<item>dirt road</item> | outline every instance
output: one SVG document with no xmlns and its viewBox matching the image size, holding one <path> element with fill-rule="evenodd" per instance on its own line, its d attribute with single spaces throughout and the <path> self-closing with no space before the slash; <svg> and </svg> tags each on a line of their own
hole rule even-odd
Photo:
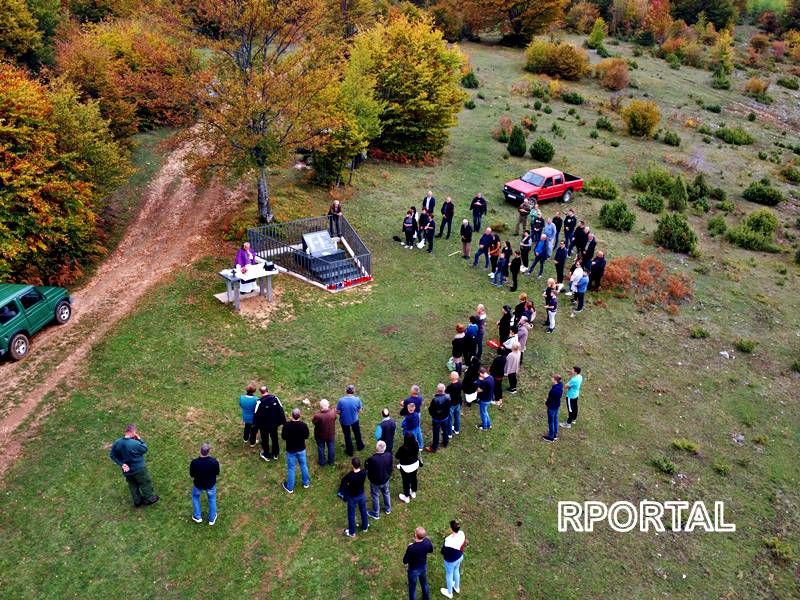
<svg viewBox="0 0 800 600">
<path fill-rule="evenodd" d="M 185 176 L 184 168 L 188 147 L 184 146 L 172 152 L 148 188 L 139 213 L 117 248 L 104 262 L 86 285 L 73 293 L 76 308 L 67 326 L 52 326 L 33 338 L 31 354 L 21 363 L 0 363 L 2 394 L 0 401 L 0 452 L 5 456 L 0 465 L 0 480 L 19 454 L 25 440 L 45 413 L 36 410 L 42 398 L 63 381 L 68 381 L 83 365 L 91 349 L 118 321 L 129 313 L 144 294 L 165 275 L 209 252 L 214 236 L 213 230 L 224 214 L 234 209 L 241 197 L 213 185 L 199 191 Z"/>
</svg>

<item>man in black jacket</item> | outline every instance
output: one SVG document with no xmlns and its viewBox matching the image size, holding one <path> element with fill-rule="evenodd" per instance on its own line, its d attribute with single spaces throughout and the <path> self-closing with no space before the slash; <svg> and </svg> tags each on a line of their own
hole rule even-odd
<svg viewBox="0 0 800 600">
<path fill-rule="evenodd" d="M 532 240 L 537 241 L 539 240 L 541 236 L 546 223 L 544 219 L 541 215 L 541 212 L 537 209 L 533 209 L 531 213 L 531 232 Z"/>
<path fill-rule="evenodd" d="M 433 544 L 427 536 L 426 530 L 422 527 L 417 527 L 415 531 L 413 543 L 409 544 L 406 549 L 403 559 L 403 563 L 408 566 L 407 579 L 408 577 L 409 600 L 415 600 L 416 594 L 417 581 L 419 580 L 422 591 L 422 596 L 423 600 L 429 600 L 430 595 L 427 577 L 427 555 L 433 553 Z"/>
<path fill-rule="evenodd" d="M 208 501 L 208 524 L 213 526 L 217 518 L 216 487 L 216 479 L 220 472 L 219 463 L 215 458 L 209 455 L 211 446 L 207 443 L 203 443 L 200 449 L 200 456 L 191 461 L 189 472 L 194 484 L 192 489 L 193 521 L 197 523 L 202 523 L 201 502 L 202 492 L 206 493 Z"/>
<path fill-rule="evenodd" d="M 306 453 L 306 441 L 309 437 L 309 428 L 300 418 L 302 413 L 299 408 L 294 408 L 291 414 L 291 420 L 283 425 L 282 436 L 286 443 L 287 465 L 287 480 L 282 483 L 282 488 L 290 494 L 294 492 L 295 474 L 296 463 L 300 465 L 303 488 L 310 488 L 310 481 Z"/>
<path fill-rule="evenodd" d="M 552 221 L 556 228 L 556 234 L 554 243 L 554 247 L 558 246 L 560 234 L 562 229 L 564 220 L 563 219 L 560 211 L 557 211 L 552 219 Z"/>
<path fill-rule="evenodd" d="M 425 210 L 428 214 L 432 215 L 433 213 L 436 202 L 436 200 L 431 190 L 428 191 L 422 202 L 422 209 Z"/>
<path fill-rule="evenodd" d="M 470 207 L 473 217 L 473 231 L 476 232 L 480 231 L 482 218 L 488 212 L 488 203 L 480 191 L 472 200 Z"/>
<path fill-rule="evenodd" d="M 513 292 L 517 290 L 518 284 L 518 278 L 522 263 L 521 256 L 519 251 L 514 251 L 513 257 L 510 263 L 509 270 L 512 280 L 512 286 L 509 291 Z"/>
<path fill-rule="evenodd" d="M 429 406 L 429 413 L 432 418 L 433 438 L 433 442 L 431 446 L 425 447 L 425 452 L 436 452 L 439 446 L 441 433 L 443 447 L 447 447 L 450 431 L 450 411 L 451 399 L 449 395 L 445 393 L 445 386 L 442 382 L 437 385 L 436 393 L 433 397 Z"/>
<path fill-rule="evenodd" d="M 355 537 L 356 522 L 355 515 L 356 507 L 360 509 L 362 531 L 366 532 L 369 526 L 364 487 L 367 475 L 365 471 L 361 469 L 361 461 L 357 456 L 351 459 L 352 470 L 343 477 L 340 484 L 339 495 L 347 502 L 348 522 L 348 528 L 344 529 L 343 534 L 349 537 Z"/>
<path fill-rule="evenodd" d="M 393 470 L 393 461 L 392 454 L 387 451 L 386 443 L 381 440 L 376 443 L 376 452 L 366 460 L 365 466 L 370 484 L 371 497 L 372 503 L 372 511 L 368 511 L 368 516 L 374 519 L 379 519 L 380 505 L 380 496 L 383 496 L 384 510 L 386 515 L 391 514 L 390 481 Z"/>
<path fill-rule="evenodd" d="M 437 237 L 441 239 L 444 229 L 446 223 L 447 226 L 447 233 L 445 239 L 449 239 L 451 232 L 451 227 L 454 214 L 454 204 L 450 196 L 448 196 L 442 206 L 441 211 L 442 219 Z"/>
<path fill-rule="evenodd" d="M 586 245 L 583 253 L 582 264 L 589 267 L 594 256 L 596 245 L 596 240 L 594 235 L 587 229 L 588 235 Z"/>
<path fill-rule="evenodd" d="M 566 242 L 562 240 L 559 244 L 554 256 L 554 260 L 557 277 L 556 279 L 558 288 L 559 293 L 563 287 L 565 265 L 568 254 L 565 243 Z"/>
<path fill-rule="evenodd" d="M 259 457 L 268 462 L 273 459 L 277 460 L 279 456 L 279 449 L 278 428 L 285 423 L 285 414 L 282 405 L 277 397 L 269 393 L 267 386 L 262 386 L 260 390 L 261 396 L 257 402 L 254 412 L 254 422 L 260 432 L 262 451 Z"/>
<path fill-rule="evenodd" d="M 571 254 L 575 230 L 577 223 L 577 219 L 573 210 L 574 209 L 569 208 L 563 223 L 565 244 L 568 256 Z"/>
<path fill-rule="evenodd" d="M 573 239 L 573 246 L 576 250 L 579 257 L 583 255 L 586 245 L 589 231 L 582 219 L 576 228 Z"/>
<path fill-rule="evenodd" d="M 471 245 L 473 233 L 472 227 L 467 219 L 463 219 L 460 231 L 460 236 L 462 243 L 462 258 L 467 259 L 471 258 Z"/>
<path fill-rule="evenodd" d="M 393 454 L 393 444 L 396 432 L 397 423 L 390 415 L 390 411 L 387 407 L 382 410 L 382 419 L 376 427 L 375 434 L 376 440 L 385 442 L 385 449 L 389 454 Z"/>
<path fill-rule="evenodd" d="M 598 251 L 596 257 L 590 262 L 589 283 L 589 289 L 593 291 L 599 290 L 601 281 L 603 276 L 606 265 L 606 262 L 603 251 Z"/>
</svg>

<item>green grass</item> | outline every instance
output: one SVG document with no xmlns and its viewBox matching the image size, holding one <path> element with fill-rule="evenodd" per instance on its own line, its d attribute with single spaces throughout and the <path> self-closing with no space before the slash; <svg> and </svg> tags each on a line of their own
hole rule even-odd
<svg viewBox="0 0 800 600">
<path fill-rule="evenodd" d="M 489 197 L 489 220 L 514 224 L 514 209 L 500 201 L 501 184 L 534 165 L 530 158 L 503 158 L 506 146 L 491 139 L 490 131 L 507 111 L 518 123 L 532 100 L 508 95 L 512 83 L 523 76 L 521 51 L 465 43 L 485 98 L 461 115 L 441 164 L 417 168 L 372 163 L 356 172 L 356 195 L 344 202 L 345 212 L 374 254 L 375 283 L 333 296 L 280 276 L 281 303 L 268 324 L 244 321 L 210 297 L 222 288 L 214 272 L 231 257 L 208 257 L 157 288 L 92 354 L 82 381 L 45 402 L 55 405 L 6 479 L 0 510 L 0 588 L 8 598 L 112 598 L 135 593 L 140 597 L 399 598 L 406 588 L 401 556 L 415 525 L 426 525 L 437 548 L 429 569 L 433 594 L 444 583 L 438 548 L 450 518 L 459 517 L 469 540 L 462 578 L 465 598 L 607 598 L 790 597 L 796 593 L 795 564 L 777 564 L 763 540 L 777 536 L 792 549 L 798 546 L 800 486 L 796 376 L 785 367 L 797 359 L 798 278 L 791 277 L 778 289 L 773 273 L 780 264 L 795 272 L 787 256 L 753 254 L 707 236 L 702 217 L 689 217 L 700 237 L 701 259 L 658 253 L 668 268 L 689 273 L 696 279 L 695 301 L 676 315 L 639 309 L 607 292 L 589 298 L 583 318 L 570 319 L 564 306 L 555 335 L 546 336 L 538 324 L 531 333 L 518 393 L 492 414 L 495 426 L 488 435 L 476 432 L 477 408 L 465 413 L 463 431 L 450 448 L 429 458 L 420 474 L 420 496 L 408 506 L 400 504 L 355 541 L 342 537 L 346 508 L 334 495 L 346 464 L 322 471 L 311 464 L 312 488 L 287 496 L 280 488 L 286 467 L 262 461 L 241 442 L 237 396 L 251 379 L 269 383 L 288 408 L 339 396 L 347 383 L 355 382 L 365 403 L 364 430 L 370 432 L 384 406 L 394 409 L 412 383 L 420 383 L 426 398 L 444 377 L 452 330 L 480 301 L 488 306 L 490 324 L 516 295 L 490 286 L 482 269 L 471 270 L 456 254 L 457 242 L 436 240 L 435 254 L 404 250 L 391 240 L 408 205 L 418 204 L 427 189 L 456 200 L 458 223 L 477 190 Z M 644 55 L 635 74 L 640 90 L 657 99 L 685 142 L 680 149 L 603 131 L 597 141 L 573 118 L 559 122 L 566 137 L 554 139 L 549 130 L 568 107 L 555 101 L 553 115 L 539 115 L 539 130 L 558 147 L 552 166 L 586 177 L 608 176 L 630 196 L 630 173 L 652 161 L 678 168 L 699 147 L 708 181 L 738 195 L 738 186 L 759 176 L 753 148 L 701 146 L 699 134 L 681 124 L 703 110 L 686 100 L 686 89 L 727 105 L 734 94 L 710 89 L 707 73 L 687 67 L 674 71 Z M 557 533 L 556 512 L 558 500 L 637 500 L 722 499 L 736 534 L 615 534 L 601 527 L 593 534 Z M 136 421 L 150 446 L 149 463 L 162 502 L 145 510 L 130 509 L 126 486 L 106 452 L 127 421 Z M 549 373 L 566 372 L 576 363 L 585 368 L 580 421 L 554 446 L 540 443 Z M 190 522 L 188 463 L 202 441 L 210 441 L 222 465 L 219 522 L 212 528 Z M 324 191 L 307 187 L 301 176 L 288 170 L 274 177 L 275 210 L 281 219 L 320 213 L 329 202 Z M 649 254 L 656 217 L 637 208 L 637 226 L 627 235 L 598 229 L 599 245 L 610 257 Z M 607 93 L 588 80 L 570 86 L 587 99 L 577 116 L 592 124 Z M 724 360 L 717 353 L 738 338 L 761 340 L 756 354 Z M 603 201 L 582 194 L 572 203 L 579 216 L 595 226 Z M 670 449 L 674 439 L 693 440 L 709 460 Z M 541 310 L 541 281 L 525 279 L 522 286 Z M 769 146 L 778 126 L 759 129 L 756 149 Z M 673 465 L 676 475 L 668 477 L 650 464 L 655 456 Z M 689 341 L 686 334 L 701 319 L 709 338 Z M 734 431 L 746 435 L 742 445 L 731 442 Z M 562 206 L 544 205 L 547 217 Z M 627 57 L 629 45 L 614 47 Z"/>
</svg>

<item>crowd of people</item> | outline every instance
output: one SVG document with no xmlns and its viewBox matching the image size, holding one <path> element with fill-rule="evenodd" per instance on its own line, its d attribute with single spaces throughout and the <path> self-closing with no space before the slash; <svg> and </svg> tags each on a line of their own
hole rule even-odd
<svg viewBox="0 0 800 600">
<path fill-rule="evenodd" d="M 462 431 L 464 411 L 478 404 L 477 430 L 485 433 L 492 430 L 491 406 L 503 407 L 505 393 L 517 395 L 530 332 L 536 322 L 536 307 L 526 292 L 519 294 L 516 306 L 504 305 L 496 324 L 498 337 L 489 339 L 487 307 L 480 303 L 469 317 L 455 326 L 447 382 L 439 382 L 427 407 L 430 423 L 430 441 L 426 444 L 423 429 L 424 399 L 419 385 L 414 385 L 395 411 L 383 406 L 372 430 L 376 450 L 363 460 L 355 454 L 367 448 L 361 426 L 365 406 L 351 383 L 333 407 L 327 399 L 322 399 L 308 426 L 299 407 L 291 410 L 288 417 L 281 401 L 264 385 L 249 384 L 239 399 L 243 442 L 253 448 L 260 444 L 259 458 L 267 462 L 279 461 L 282 439 L 286 456 L 286 476 L 280 485 L 287 494 L 294 494 L 298 467 L 303 489 L 312 486 L 305 446 L 313 433 L 319 468 L 336 465 L 337 420 L 341 430 L 344 452 L 350 459 L 348 471 L 341 479 L 336 494 L 346 505 L 347 525 L 342 532 L 346 537 L 356 538 L 359 516 L 361 533 L 369 531 L 369 522 L 392 514 L 391 478 L 397 468 L 402 485 L 397 498 L 406 505 L 418 497 L 423 454 L 445 450 Z M 575 305 L 572 316 L 583 311 L 585 292 L 599 288 L 605 267 L 605 258 L 588 226 L 570 208 L 563 219 L 559 210 L 547 220 L 536 205 L 525 202 L 519 207 L 515 235 L 522 231 L 518 250 L 486 227 L 473 257 L 471 250 L 473 232 L 479 231 L 489 205 L 480 193 L 470 203 L 472 222 L 464 218 L 461 229 L 462 256 L 476 268 L 482 255 L 495 285 L 502 288 L 510 277 L 510 291 L 517 291 L 521 273 L 542 278 L 547 262 L 552 259 L 556 276 L 549 278 L 542 293 L 545 333 L 555 332 L 559 293 L 565 291 Z M 148 448 L 132 423 L 112 446 L 109 457 L 123 470 L 135 507 L 151 505 L 158 501 L 144 458 Z M 411 206 L 403 222 L 404 246 L 412 249 L 419 239 L 432 253 L 434 237 L 450 238 L 455 209 L 450 197 L 443 204 L 438 235 L 434 218 L 435 198 L 428 191 L 419 214 Z M 221 468 L 206 442 L 190 464 L 192 520 L 202 524 L 201 496 L 207 496 L 207 524 L 214 525 L 218 518 L 216 484 Z M 553 373 L 546 397 L 547 431 L 541 438 L 549 444 L 559 439 L 559 428 L 571 428 L 577 421 L 582 375 L 580 366 L 573 366 L 566 386 L 567 422 L 558 422 L 565 387 L 561 374 Z M 421 586 L 423 598 L 429 598 L 426 561 L 434 546 L 423 527 L 417 527 L 402 559 L 407 568 L 409 598 L 415 600 L 417 585 Z M 446 598 L 460 592 L 460 570 L 467 538 L 455 519 L 441 545 L 446 583 L 440 591 Z M 336 229 L 341 208 L 333 206 L 329 215 L 332 229 Z M 566 265 L 574 250 L 575 256 L 566 281 Z M 495 350 L 490 360 L 484 361 L 484 348 Z M 368 482 L 371 502 L 367 505 L 366 486 Z"/>
</svg>

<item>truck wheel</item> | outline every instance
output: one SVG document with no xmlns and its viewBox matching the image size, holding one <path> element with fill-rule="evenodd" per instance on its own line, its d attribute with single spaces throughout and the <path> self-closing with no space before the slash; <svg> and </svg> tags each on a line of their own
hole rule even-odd
<svg viewBox="0 0 800 600">
<path fill-rule="evenodd" d="M 62 300 L 56 307 L 55 312 L 55 317 L 56 321 L 60 324 L 64 324 L 70 319 L 71 315 L 71 305 L 66 300 Z"/>
<path fill-rule="evenodd" d="M 563 195 L 562 198 L 562 202 L 564 203 L 568 203 L 571 201 L 572 197 L 572 191 L 570 190 L 566 190 Z"/>
<path fill-rule="evenodd" d="M 10 339 L 9 350 L 12 360 L 18 361 L 24 358 L 27 354 L 29 350 L 30 344 L 28 337 L 23 333 L 17 333 Z"/>
</svg>

